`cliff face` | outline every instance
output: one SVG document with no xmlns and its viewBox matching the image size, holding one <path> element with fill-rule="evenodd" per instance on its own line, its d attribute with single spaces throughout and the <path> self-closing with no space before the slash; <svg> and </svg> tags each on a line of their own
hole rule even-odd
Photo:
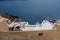
<svg viewBox="0 0 60 40">
<path fill-rule="evenodd" d="M 1 18 L 0 21 L 0 32 L 8 32 L 9 30 L 9 26 L 8 28 L 7 22 L 5 18 Z"/>
<path fill-rule="evenodd" d="M 7 13 L 0 13 L 0 17 L 1 16 L 8 19 L 12 21 L 14 21 L 15 18 L 18 23 L 18 21 L 22 21 L 19 17 L 10 15 Z"/>
</svg>

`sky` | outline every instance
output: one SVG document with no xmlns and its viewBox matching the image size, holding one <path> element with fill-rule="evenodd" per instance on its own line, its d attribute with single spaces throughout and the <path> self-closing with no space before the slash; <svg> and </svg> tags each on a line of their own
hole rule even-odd
<svg viewBox="0 0 60 40">
<path fill-rule="evenodd" d="M 0 12 L 6 12 L 15 16 L 17 16 L 21 18 L 21 19 L 30 23 L 31 24 L 33 24 L 37 22 L 40 22 L 45 19 L 50 18 L 60 18 L 60 0 L 8 0 L 10 1 L 6 0 L 0 0 Z M 32 18 L 33 19 L 30 18 L 31 16 Z"/>
</svg>

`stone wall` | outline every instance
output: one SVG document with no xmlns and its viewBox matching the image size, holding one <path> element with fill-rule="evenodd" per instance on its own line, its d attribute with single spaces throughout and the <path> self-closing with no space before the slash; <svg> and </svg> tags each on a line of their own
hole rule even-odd
<svg viewBox="0 0 60 40">
<path fill-rule="evenodd" d="M 0 32 L 0 40 L 60 40 L 60 31 L 26 31 L 24 32 Z"/>
</svg>

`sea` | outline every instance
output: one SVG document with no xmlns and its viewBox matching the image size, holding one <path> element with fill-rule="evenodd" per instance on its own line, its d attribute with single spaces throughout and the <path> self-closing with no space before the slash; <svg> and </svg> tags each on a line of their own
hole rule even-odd
<svg viewBox="0 0 60 40">
<path fill-rule="evenodd" d="M 40 22 L 40 23 L 45 19 L 52 19 L 50 18 L 55 19 L 60 19 L 60 0 L 0 0 L 0 12 L 7 12 L 7 13 L 18 17 L 25 21 L 29 22 L 29 24 L 35 24 L 36 22 Z"/>
</svg>

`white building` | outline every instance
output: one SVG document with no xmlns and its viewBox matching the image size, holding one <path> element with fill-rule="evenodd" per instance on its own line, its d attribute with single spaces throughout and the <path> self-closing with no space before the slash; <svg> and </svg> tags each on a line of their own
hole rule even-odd
<svg viewBox="0 0 60 40">
<path fill-rule="evenodd" d="M 15 27 L 20 26 L 20 29 L 23 31 L 32 31 L 45 30 L 52 30 L 54 26 L 55 25 L 47 20 L 42 20 L 44 21 L 40 24 L 38 23 L 35 25 L 29 25 L 28 22 L 12 22 L 9 26 L 13 27 L 14 26 Z"/>
<path fill-rule="evenodd" d="M 52 29 L 54 26 L 55 25 L 47 20 L 43 20 L 42 24 L 41 22 L 42 30 L 52 30 Z"/>
</svg>

